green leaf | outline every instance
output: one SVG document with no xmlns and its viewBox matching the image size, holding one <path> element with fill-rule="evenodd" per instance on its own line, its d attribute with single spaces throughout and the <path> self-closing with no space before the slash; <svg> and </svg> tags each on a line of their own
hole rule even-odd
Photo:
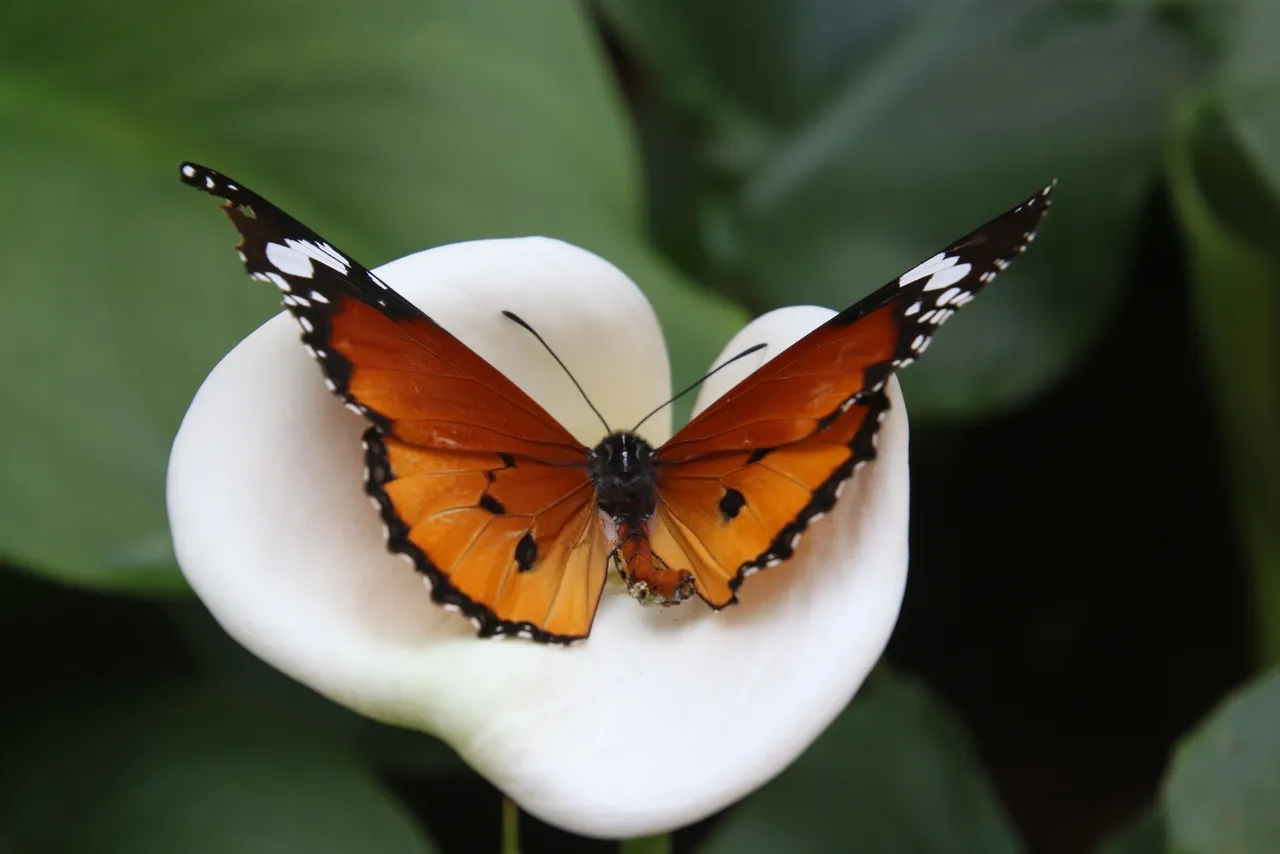
<svg viewBox="0 0 1280 854">
<path fill-rule="evenodd" d="M 1241 147 L 1258 171 L 1258 176 L 1273 198 L 1280 194 L 1280 56 L 1274 46 L 1280 30 L 1280 6 L 1268 0 L 1245 0 L 1234 9 L 1226 54 L 1216 76 L 1214 91 L 1219 105 L 1236 134 Z"/>
<path fill-rule="evenodd" d="M 164 477 L 169 446 L 188 401 L 217 359 L 275 310 L 276 294 L 247 280 L 232 253 L 233 233 L 212 204 L 179 184 L 176 169 L 181 159 L 203 161 L 243 180 L 370 265 L 436 244 L 474 238 L 544 233 L 578 243 L 617 263 L 648 291 L 669 333 L 678 381 L 700 374 L 743 319 L 739 311 L 692 289 L 657 258 L 641 238 L 632 145 L 600 50 L 577 3 L 486 0 L 464 3 L 379 0 L 357 5 L 331 0 L 309 4 L 232 0 L 200 8 L 149 0 L 104 6 L 16 0 L 0 9 L 0 180 L 8 201 L 0 241 L 9 290 L 0 322 L 0 360 L 9 367 L 1 378 L 0 553 L 12 562 L 82 584 L 131 589 L 183 589 L 171 555 L 164 509 Z"/>
<path fill-rule="evenodd" d="M 901 677 L 878 676 L 809 750 L 783 774 L 734 808 L 717 827 L 701 854 L 750 854 L 780 851 L 797 852 L 857 851 L 861 854 L 973 854 L 1009 854 L 1022 850 L 960 724 L 922 685 Z"/>
<path fill-rule="evenodd" d="M 1191 261 L 1193 314 L 1199 326 L 1202 348 L 1226 439 L 1235 496 L 1236 523 L 1252 573 L 1259 653 L 1264 662 L 1280 662 L 1280 505 L 1280 357 L 1280 255 L 1275 238 L 1280 231 L 1280 65 L 1271 47 L 1258 41 L 1258 31 L 1280 34 L 1280 14 L 1273 4 L 1245 5 L 1253 13 L 1238 19 L 1232 51 L 1206 94 L 1180 111 L 1169 145 L 1169 183 Z"/>
<path fill-rule="evenodd" d="M 673 843 L 672 836 L 668 834 L 659 834 L 651 836 L 624 840 L 619 844 L 619 854 L 671 854 Z"/>
<path fill-rule="evenodd" d="M 1280 669 L 1273 669 L 1224 702 L 1178 748 L 1165 781 L 1163 799 L 1173 854 L 1275 854 L 1280 830 L 1280 734 Z"/>
<path fill-rule="evenodd" d="M 402 808 L 363 768 L 335 744 L 298 727 L 270 725 L 213 695 L 155 691 L 111 701 L 96 698 L 87 722 L 85 705 L 69 710 L 64 703 L 37 709 L 4 727 L 6 773 L 0 781 L 0 826 L 12 850 L 90 854 L 165 854 L 181 851 L 221 854 L 284 854 L 301 851 L 334 854 L 376 851 L 385 854 L 429 854 L 435 848 Z"/>
<path fill-rule="evenodd" d="M 1097 848 L 1094 854 L 1167 854 L 1167 836 L 1162 815 L 1157 809 L 1148 809 Z"/>
<path fill-rule="evenodd" d="M 775 3 L 708 2 L 690 5 L 673 0 L 607 0 L 604 7 L 669 99 L 680 104 L 696 129 L 686 146 L 704 175 L 700 191 L 682 185 L 686 220 L 702 223 L 706 276 L 759 308 L 810 302 L 841 309 L 1058 177 L 1056 204 L 1031 252 L 933 345 L 931 355 L 903 377 L 912 416 L 970 416 L 1013 405 L 1052 384 L 1091 345 L 1117 304 L 1139 212 L 1157 178 L 1167 100 L 1197 73 L 1195 50 L 1144 10 L 1127 6 L 1093 11 L 1054 0 L 843 3 L 833 0 Z M 672 185 L 657 157 L 650 159 L 658 189 Z M 674 209 L 671 190 L 653 194 Z M 664 208 L 664 220 L 681 214 Z"/>
</svg>

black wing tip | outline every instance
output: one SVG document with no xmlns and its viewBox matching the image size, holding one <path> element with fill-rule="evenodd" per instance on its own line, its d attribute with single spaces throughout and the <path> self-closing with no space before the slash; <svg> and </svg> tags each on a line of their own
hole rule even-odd
<svg viewBox="0 0 1280 854">
<path fill-rule="evenodd" d="M 1055 177 L 1038 192 L 1026 201 L 1021 207 L 1029 207 L 1045 209 L 1052 205 L 1052 197 L 1059 180 Z"/>
<path fill-rule="evenodd" d="M 234 196 L 243 191 L 241 186 L 225 175 L 213 169 L 191 161 L 182 161 L 179 166 L 179 174 L 182 182 L 196 189 L 211 195 L 228 200 L 233 200 Z"/>
<path fill-rule="evenodd" d="M 221 183 L 222 176 L 214 170 L 191 161 L 182 161 L 179 166 L 180 180 L 188 185 L 207 192 L 212 189 L 210 182 L 215 186 Z"/>
</svg>

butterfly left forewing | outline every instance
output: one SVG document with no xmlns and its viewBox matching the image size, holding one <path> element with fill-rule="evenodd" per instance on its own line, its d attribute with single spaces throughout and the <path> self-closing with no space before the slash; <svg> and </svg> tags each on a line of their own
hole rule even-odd
<svg viewBox="0 0 1280 854">
<path fill-rule="evenodd" d="M 607 559 L 586 461 L 587 449 L 539 405 L 501 373 L 353 259 L 266 200 L 214 170 L 188 163 L 182 166 L 183 181 L 225 201 L 224 208 L 243 239 L 237 249 L 250 276 L 279 287 L 283 303 L 301 328 L 303 342 L 319 364 L 329 389 L 372 423 L 365 435 L 367 491 L 376 502 L 387 527 L 389 549 L 407 556 L 430 581 L 433 600 L 469 616 L 483 635 L 519 634 L 543 641 L 568 641 L 588 635 L 604 581 Z"/>
<path fill-rule="evenodd" d="M 659 504 L 652 526 L 654 551 L 670 564 L 685 566 L 694 574 L 699 595 L 715 608 L 731 603 L 744 576 L 788 558 L 808 524 L 834 505 L 841 487 L 860 463 L 874 458 L 874 435 L 889 404 L 883 387 L 890 375 L 921 356 L 935 331 L 1024 251 L 1049 205 L 1052 186 L 1042 192 L 969 234 L 835 317 L 765 364 L 702 412 L 658 451 Z"/>
</svg>

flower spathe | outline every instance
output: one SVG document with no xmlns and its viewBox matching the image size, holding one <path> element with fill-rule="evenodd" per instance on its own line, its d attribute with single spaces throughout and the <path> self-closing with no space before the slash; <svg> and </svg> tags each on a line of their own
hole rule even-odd
<svg viewBox="0 0 1280 854">
<path fill-rule="evenodd" d="M 168 477 L 168 504 L 175 550 L 186 578 L 222 626 L 254 654 L 328 697 L 370 717 L 436 734 L 527 811 L 568 831 L 618 839 L 664 831 L 704 818 L 768 781 L 798 756 L 845 706 L 882 652 L 898 614 L 907 568 L 907 421 L 895 380 L 888 387 L 892 407 L 880 428 L 878 460 L 859 469 L 835 509 L 808 531 L 794 558 L 745 581 L 738 604 L 716 613 L 696 599 L 673 608 L 641 608 L 611 576 L 589 639 L 562 648 L 516 639 L 480 640 L 467 620 L 434 604 L 411 564 L 386 550 L 379 518 L 363 491 L 362 420 L 328 392 L 290 317 L 282 313 L 264 324 L 223 359 L 199 389 L 174 443 Z M 562 358 L 611 425 L 629 425 L 670 395 L 668 360 L 655 313 L 636 286 L 616 268 L 584 250 L 544 237 L 455 243 L 399 259 L 375 272 L 512 379 L 589 447 L 605 432 L 564 374 L 528 333 L 501 315 L 506 308 L 526 319 Z M 698 412 L 761 364 L 832 315 L 827 309 L 800 307 L 771 312 L 753 322 L 725 347 L 725 357 L 763 340 L 769 347 L 712 377 L 699 391 Z M 671 436 L 666 410 L 648 421 L 641 432 L 656 446 Z"/>
</svg>

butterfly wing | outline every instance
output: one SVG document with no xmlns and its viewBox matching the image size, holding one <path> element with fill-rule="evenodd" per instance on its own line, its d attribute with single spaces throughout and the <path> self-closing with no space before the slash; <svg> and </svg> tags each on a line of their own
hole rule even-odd
<svg viewBox="0 0 1280 854">
<path fill-rule="evenodd" d="M 380 507 L 391 551 L 406 555 L 430 581 L 434 601 L 471 617 L 482 635 L 517 634 L 543 641 L 567 641 L 588 635 L 605 578 L 608 560 L 586 461 L 588 451 L 563 426 L 505 376 L 354 260 L 265 200 L 215 170 L 189 163 L 181 165 L 183 182 L 225 200 L 224 208 L 243 239 L 237 248 L 251 277 L 277 285 L 331 391 L 372 423 L 365 435 L 366 489 Z"/>
<path fill-rule="evenodd" d="M 883 386 L 890 375 L 923 354 L 936 330 L 1026 248 L 1050 203 L 1051 186 L 1016 208 L 996 218 L 836 316 L 767 363 L 712 404 L 658 450 L 658 505 L 650 533 L 654 551 L 672 565 L 690 568 L 700 597 L 718 609 L 736 600 L 736 590 L 747 575 L 788 558 L 808 524 L 833 507 L 842 486 L 859 464 L 875 457 L 875 432 L 889 405 Z"/>
</svg>

